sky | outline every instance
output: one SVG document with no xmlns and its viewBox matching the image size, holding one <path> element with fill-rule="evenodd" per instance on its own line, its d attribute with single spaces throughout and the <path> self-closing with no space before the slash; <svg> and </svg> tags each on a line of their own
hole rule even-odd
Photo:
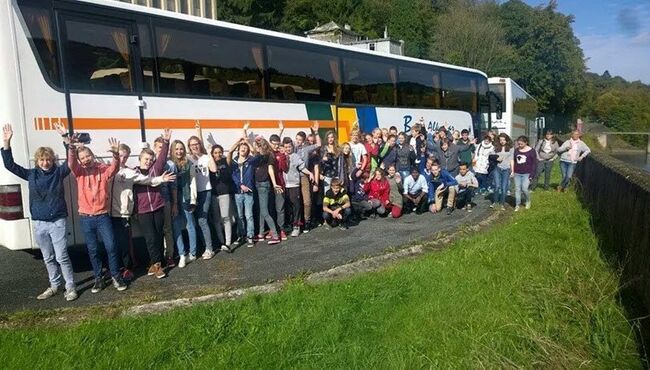
<svg viewBox="0 0 650 370">
<path fill-rule="evenodd" d="M 573 30 L 580 42 L 584 52 L 588 69 L 592 72 L 601 74 L 607 69 L 612 76 L 620 76 L 630 81 L 640 80 L 645 83 L 650 84 L 650 0 L 558 0 L 558 11 L 574 16 Z M 524 0 L 531 6 L 546 5 L 548 0 Z"/>
</svg>

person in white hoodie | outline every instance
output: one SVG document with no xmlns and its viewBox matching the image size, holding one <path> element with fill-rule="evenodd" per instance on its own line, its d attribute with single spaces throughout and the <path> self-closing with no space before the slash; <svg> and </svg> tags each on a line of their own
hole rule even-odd
<svg viewBox="0 0 650 370">
<path fill-rule="evenodd" d="M 581 134 L 578 130 L 574 130 L 571 135 L 570 139 L 566 141 L 557 149 L 557 153 L 560 154 L 560 167 L 562 174 L 562 180 L 556 191 L 565 191 L 569 184 L 577 163 L 583 159 L 591 152 L 587 145 L 581 140 Z"/>
<path fill-rule="evenodd" d="M 115 237 L 115 241 L 120 251 L 123 263 L 122 278 L 130 281 L 133 277 L 133 273 L 129 270 L 133 267 L 130 255 L 130 248 L 132 244 L 131 237 L 131 218 L 134 208 L 134 200 L 133 185 L 136 184 L 148 185 L 156 187 L 165 182 L 171 182 L 175 181 L 176 177 L 173 173 L 165 172 L 161 175 L 156 177 L 147 176 L 142 174 L 138 171 L 126 166 L 128 160 L 131 153 L 130 147 L 125 144 L 119 144 L 119 153 L 120 167 L 118 172 L 111 180 L 111 206 L 110 213 Z"/>
<path fill-rule="evenodd" d="M 486 134 L 481 142 L 476 146 L 473 164 L 474 171 L 479 184 L 479 192 L 482 193 L 486 191 L 489 185 L 488 179 L 489 175 L 489 166 L 490 168 L 489 156 L 495 153 L 495 151 L 491 136 Z"/>
</svg>

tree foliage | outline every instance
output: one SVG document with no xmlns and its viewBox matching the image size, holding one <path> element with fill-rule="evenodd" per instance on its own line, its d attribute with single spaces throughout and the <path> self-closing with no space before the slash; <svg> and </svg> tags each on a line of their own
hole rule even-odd
<svg viewBox="0 0 650 370">
<path fill-rule="evenodd" d="M 619 76 L 613 77 L 606 70 L 602 76 L 591 73 L 586 73 L 586 96 L 585 103 L 579 112 L 592 121 L 600 122 L 611 129 L 617 131 L 626 131 L 630 132 L 639 131 L 645 132 L 650 131 L 650 86 L 637 82 L 628 82 Z M 635 144 L 645 145 L 645 137 L 631 137 L 626 139 Z"/>
<path fill-rule="evenodd" d="M 629 83 L 619 77 L 611 77 L 608 71 L 602 76 L 587 73 L 583 52 L 571 26 L 574 17 L 557 12 L 557 1 L 551 0 L 545 5 L 532 7 L 520 0 L 497 1 L 493 0 L 226 0 L 219 2 L 219 18 L 232 22 L 301 35 L 320 24 L 334 21 L 340 24 L 350 24 L 355 32 L 369 38 L 381 37 L 386 26 L 392 38 L 404 40 L 406 55 L 475 68 L 484 71 L 490 76 L 512 77 L 537 99 L 541 111 L 557 128 L 576 118 L 578 114 L 602 121 L 616 129 L 648 129 L 650 121 L 648 109 L 650 98 L 649 87 L 640 83 Z"/>
<path fill-rule="evenodd" d="M 432 37 L 432 43 L 430 55 L 432 59 L 479 69 L 491 76 L 505 76 L 516 78 L 515 60 L 516 56 L 514 48 L 506 42 L 506 35 L 501 21 L 498 16 L 498 4 L 491 2 L 472 4 L 465 2 L 460 1 L 453 3 L 447 2 L 448 9 L 437 20 L 436 29 Z"/>
</svg>

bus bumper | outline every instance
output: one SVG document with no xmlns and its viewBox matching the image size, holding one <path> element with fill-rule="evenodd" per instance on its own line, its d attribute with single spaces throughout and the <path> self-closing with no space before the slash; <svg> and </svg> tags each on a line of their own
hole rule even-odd
<svg viewBox="0 0 650 370">
<path fill-rule="evenodd" d="M 4 220 L 0 219 L 0 246 L 4 247 L 11 250 L 24 250 L 33 249 L 32 233 L 29 219 L 9 220 Z"/>
</svg>

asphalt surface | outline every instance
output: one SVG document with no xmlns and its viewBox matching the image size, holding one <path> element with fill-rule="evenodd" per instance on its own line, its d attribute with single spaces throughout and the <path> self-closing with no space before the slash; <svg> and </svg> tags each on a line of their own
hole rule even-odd
<svg viewBox="0 0 650 370">
<path fill-rule="evenodd" d="M 334 229 L 328 230 L 322 227 L 274 246 L 269 246 L 264 242 L 258 243 L 254 248 L 240 247 L 231 254 L 220 252 L 213 259 L 206 261 L 199 259 L 183 269 L 175 268 L 168 270 L 168 277 L 158 280 L 150 276 L 142 269 L 135 272 L 137 276 L 125 292 L 118 292 L 110 285 L 100 293 L 93 294 L 89 291 L 93 284 L 92 270 L 84 247 L 78 246 L 69 249 L 73 261 L 76 281 L 80 297 L 75 302 L 66 302 L 61 293 L 49 299 L 41 301 L 36 298 L 48 285 L 47 273 L 39 252 L 13 251 L 0 247 L 0 313 L 8 313 L 26 310 L 47 310 L 51 309 L 170 299 L 267 283 L 306 273 L 321 271 L 365 257 L 382 254 L 389 250 L 423 240 L 430 240 L 441 232 L 452 232 L 465 225 L 472 225 L 484 219 L 492 211 L 485 200 L 479 200 L 472 213 L 457 209 L 450 217 L 445 214 L 406 215 L 397 220 L 380 218 L 366 220 L 347 230 Z M 139 250 L 144 250 L 144 246 L 138 245 Z"/>
</svg>

